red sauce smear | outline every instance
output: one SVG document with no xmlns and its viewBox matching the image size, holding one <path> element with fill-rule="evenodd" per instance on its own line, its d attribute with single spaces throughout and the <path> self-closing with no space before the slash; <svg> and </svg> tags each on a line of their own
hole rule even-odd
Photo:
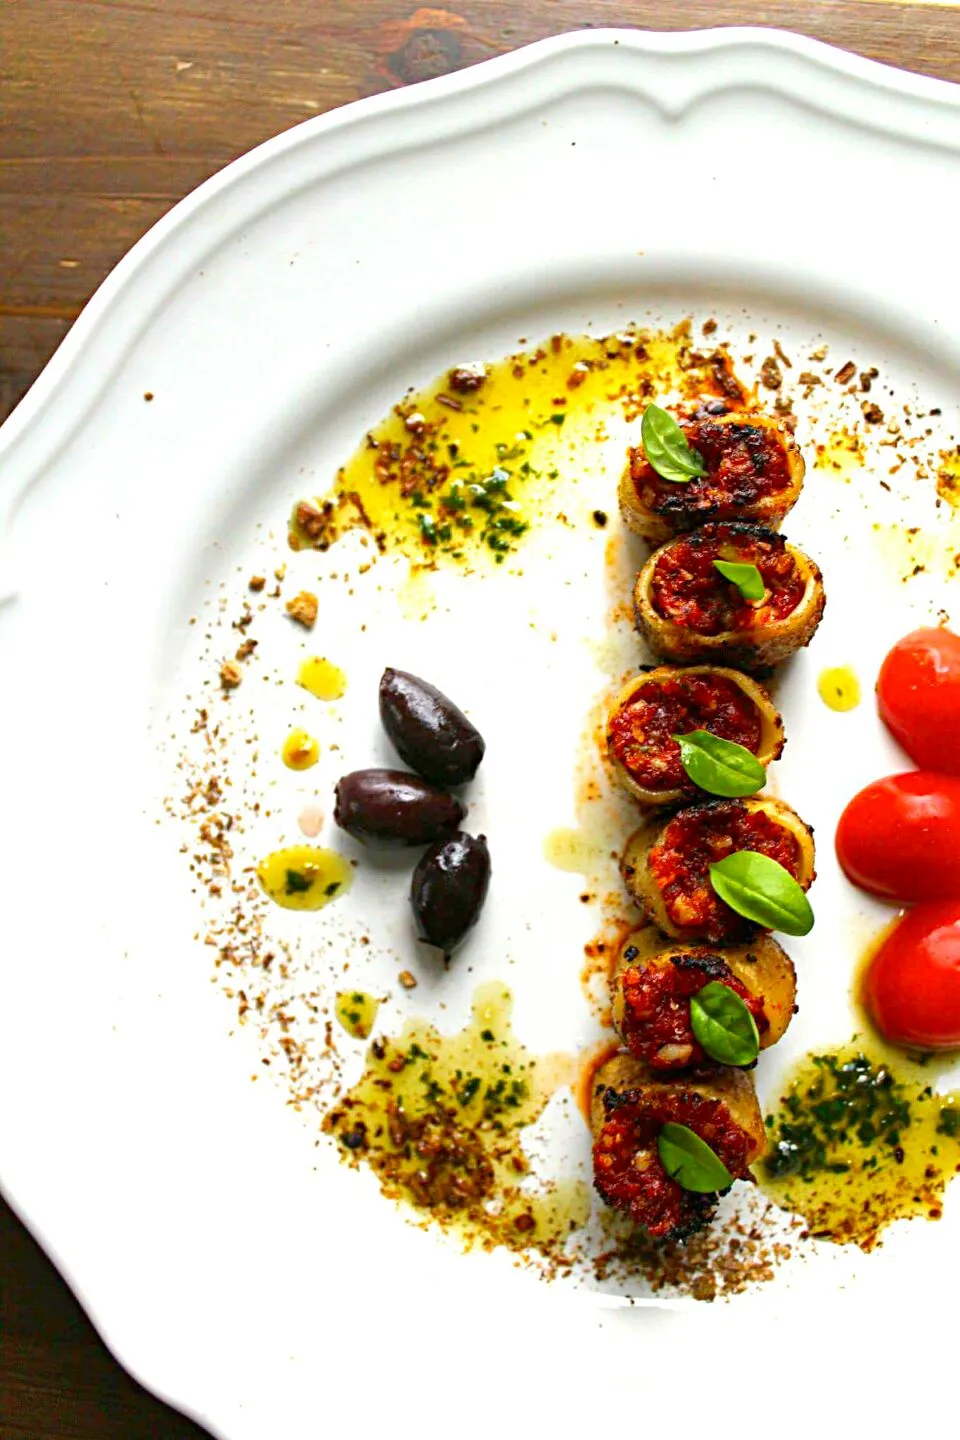
<svg viewBox="0 0 960 1440">
<path fill-rule="evenodd" d="M 685 794 L 703 794 L 687 776 L 681 764 L 679 744 L 671 738 L 675 734 L 688 734 L 699 727 L 757 753 L 761 743 L 761 718 L 753 702 L 736 683 L 724 676 L 684 674 L 644 683 L 627 702 L 616 711 L 609 724 L 608 743 L 613 754 L 637 783 L 652 791 L 681 789 Z"/>
<path fill-rule="evenodd" d="M 736 524 L 711 524 L 665 545 L 656 562 L 650 593 L 655 610 L 664 618 L 705 636 L 760 628 L 786 618 L 799 605 L 806 583 L 793 558 L 786 550 L 783 537 L 759 526 Z M 718 559 L 756 565 L 765 584 L 765 599 L 755 604 L 743 600 L 736 587 L 716 570 L 713 562 Z"/>
<path fill-rule="evenodd" d="M 641 446 L 630 450 L 630 469 L 637 497 L 653 513 L 667 517 L 680 528 L 692 528 L 710 519 L 722 520 L 742 514 L 743 508 L 787 489 L 791 482 L 788 444 L 778 430 L 736 419 L 723 424 L 706 415 L 679 422 L 689 444 L 700 454 L 708 473 L 682 485 L 662 479 L 650 465 Z"/>
<path fill-rule="evenodd" d="M 664 1124 L 672 1122 L 688 1126 L 713 1149 L 735 1179 L 747 1177 L 748 1136 L 733 1120 L 726 1104 L 693 1091 L 669 1093 L 652 1086 L 619 1094 L 608 1087 L 603 1100 L 607 1116 L 593 1147 L 594 1181 L 598 1193 L 610 1205 L 626 1213 L 653 1238 L 680 1237 L 693 1233 L 711 1219 L 717 1197 L 686 1191 L 668 1175 L 659 1158 L 655 1142 Z"/>
<path fill-rule="evenodd" d="M 792 833 L 760 811 L 750 811 L 740 801 L 726 800 L 695 806 L 679 813 L 665 828 L 661 841 L 652 847 L 648 860 L 650 873 L 661 893 L 668 915 L 683 938 L 702 939 L 714 944 L 748 939 L 759 927 L 732 910 L 715 892 L 709 877 L 709 866 L 736 851 L 751 850 L 771 857 L 797 878 L 800 867 L 800 847 Z"/>
<path fill-rule="evenodd" d="M 762 995 L 752 994 L 733 974 L 720 956 L 704 951 L 694 955 L 677 955 L 641 966 L 628 966 L 619 978 L 624 1010 L 619 1027 L 626 1049 L 655 1069 L 669 1070 L 711 1061 L 695 1038 L 690 1022 L 690 999 L 709 983 L 716 981 L 724 984 L 741 997 L 753 1016 L 760 1034 L 769 1028 Z M 629 948 L 624 957 L 630 961 Z"/>
</svg>

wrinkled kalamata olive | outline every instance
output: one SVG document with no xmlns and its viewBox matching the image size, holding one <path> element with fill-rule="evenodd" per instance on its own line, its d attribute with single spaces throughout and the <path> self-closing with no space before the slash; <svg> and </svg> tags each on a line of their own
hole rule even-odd
<svg viewBox="0 0 960 1440">
<path fill-rule="evenodd" d="M 485 743 L 480 734 L 458 707 L 434 686 L 409 673 L 387 667 L 380 681 L 379 694 L 380 715 L 385 730 L 401 758 L 419 773 L 435 783 L 446 785 L 461 785 L 474 777 L 484 755 Z"/>
<path fill-rule="evenodd" d="M 487 894 L 491 871 L 490 859 L 485 837 L 459 833 L 432 846 L 420 859 L 412 876 L 411 901 L 419 938 L 443 951 L 445 961 L 455 951 L 478 918 Z"/>
<path fill-rule="evenodd" d="M 352 772 L 342 777 L 336 785 L 334 818 L 337 824 L 355 838 L 367 844 L 386 846 L 412 846 L 430 843 L 448 836 L 457 830 L 466 812 L 460 801 L 439 788 L 408 772 L 392 769 L 372 768 Z"/>
</svg>

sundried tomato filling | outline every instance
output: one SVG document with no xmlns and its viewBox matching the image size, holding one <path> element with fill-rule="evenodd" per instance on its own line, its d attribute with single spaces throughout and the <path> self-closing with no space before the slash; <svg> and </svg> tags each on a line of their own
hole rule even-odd
<svg viewBox="0 0 960 1440">
<path fill-rule="evenodd" d="M 735 977 L 721 957 L 704 952 L 694 955 L 677 955 L 642 966 L 625 968 L 620 979 L 622 1011 L 618 1026 L 626 1048 L 655 1069 L 673 1069 L 702 1063 L 709 1058 L 694 1037 L 690 1019 L 690 999 L 711 982 L 717 981 L 727 986 L 742 998 L 755 1019 L 759 1033 L 769 1028 L 762 995 L 754 995 Z"/>
<path fill-rule="evenodd" d="M 800 846 L 792 833 L 760 810 L 749 811 L 740 801 L 730 800 L 695 806 L 678 814 L 665 828 L 661 841 L 651 848 L 648 858 L 649 872 L 659 890 L 671 921 L 683 937 L 703 939 L 713 944 L 747 939 L 758 927 L 731 909 L 716 893 L 709 878 L 709 866 L 739 850 L 753 850 L 776 860 L 797 879 L 800 868 Z"/>
<path fill-rule="evenodd" d="M 651 467 L 641 446 L 630 451 L 630 471 L 637 497 L 653 513 L 665 516 L 680 527 L 694 526 L 708 518 L 721 519 L 736 517 L 744 508 L 787 489 L 791 482 L 789 451 L 783 436 L 776 429 L 736 420 L 721 424 L 709 417 L 697 417 L 680 423 L 689 444 L 701 455 L 707 474 L 682 484 L 665 480 Z"/>
<path fill-rule="evenodd" d="M 669 1177 L 659 1158 L 656 1141 L 664 1124 L 672 1122 L 688 1126 L 713 1149 L 735 1179 L 747 1176 L 748 1137 L 732 1118 L 726 1104 L 694 1091 L 661 1093 L 654 1088 L 619 1093 L 608 1088 L 603 1100 L 607 1118 L 593 1146 L 594 1181 L 597 1191 L 608 1204 L 623 1211 L 653 1238 L 690 1234 L 709 1219 L 716 1198 L 687 1191 Z"/>
<path fill-rule="evenodd" d="M 801 603 L 806 583 L 782 537 L 759 526 L 712 524 L 666 545 L 655 563 L 650 594 L 655 611 L 663 618 L 703 635 L 755 629 L 786 618 Z M 744 601 L 735 585 L 715 570 L 716 559 L 756 565 L 765 586 L 764 598 L 758 602 Z"/>
<path fill-rule="evenodd" d="M 703 728 L 726 740 L 733 741 L 756 753 L 760 747 L 761 723 L 759 710 L 738 684 L 723 676 L 683 674 L 646 682 L 612 716 L 607 737 L 612 752 L 636 782 L 650 791 L 681 789 L 686 794 L 701 793 L 682 768 L 679 746 L 672 736 Z"/>
</svg>

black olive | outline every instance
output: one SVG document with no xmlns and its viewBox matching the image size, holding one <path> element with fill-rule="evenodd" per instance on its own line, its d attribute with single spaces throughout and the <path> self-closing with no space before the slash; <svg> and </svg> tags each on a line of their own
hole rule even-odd
<svg viewBox="0 0 960 1440">
<path fill-rule="evenodd" d="M 445 961 L 455 951 L 478 918 L 486 897 L 491 873 L 490 857 L 485 837 L 458 833 L 451 838 L 436 844 L 422 856 L 414 871 L 411 889 L 411 902 L 419 938 L 443 951 Z"/>
<path fill-rule="evenodd" d="M 485 742 L 477 730 L 458 707 L 433 685 L 407 672 L 386 668 L 379 685 L 379 707 L 383 727 L 401 758 L 416 771 L 435 783 L 446 785 L 460 785 L 473 778 L 485 753 Z"/>
<path fill-rule="evenodd" d="M 391 769 L 372 768 L 352 772 L 342 777 L 336 785 L 334 819 L 339 826 L 364 843 L 386 846 L 413 846 L 431 843 L 456 832 L 467 811 L 458 799 L 412 773 Z"/>
</svg>

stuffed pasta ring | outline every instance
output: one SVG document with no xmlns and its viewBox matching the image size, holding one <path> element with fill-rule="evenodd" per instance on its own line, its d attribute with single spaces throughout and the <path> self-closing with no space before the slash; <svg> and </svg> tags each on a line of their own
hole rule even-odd
<svg viewBox="0 0 960 1440">
<path fill-rule="evenodd" d="M 656 544 L 711 521 L 739 519 L 777 529 L 800 495 L 806 466 L 792 434 L 770 417 L 755 412 L 729 411 L 723 402 L 709 402 L 692 414 L 676 416 L 687 441 L 703 461 L 707 473 L 679 484 L 662 478 L 648 462 L 642 444 L 630 450 L 617 495 L 623 520 L 632 531 Z"/>
<path fill-rule="evenodd" d="M 719 800 L 688 807 L 667 820 L 654 816 L 629 837 L 620 864 L 626 888 L 635 902 L 666 935 L 682 941 L 736 944 L 750 939 L 762 928 L 731 909 L 714 890 L 709 875 L 710 865 L 738 851 L 749 850 L 770 856 L 788 871 L 804 891 L 815 879 L 815 852 L 811 828 L 782 800 L 760 796 L 742 800 Z"/>
<path fill-rule="evenodd" d="M 666 1123 L 685 1125 L 707 1144 L 735 1180 L 749 1178 L 749 1167 L 765 1149 L 765 1131 L 753 1084 L 745 1071 L 723 1067 L 670 1079 L 658 1076 L 632 1056 L 620 1053 L 606 1062 L 594 1074 L 591 1101 L 591 1121 L 594 1138 L 593 1159 L 595 1188 L 606 1203 L 619 1210 L 654 1238 L 680 1238 L 695 1232 L 710 1220 L 716 1206 L 717 1193 L 694 1193 L 669 1176 L 658 1153 L 658 1139 Z"/>
<path fill-rule="evenodd" d="M 736 523 L 709 524 L 662 546 L 651 555 L 637 577 L 633 595 L 636 625 L 655 654 L 680 663 L 715 662 L 750 671 L 764 670 L 783 661 L 810 642 L 820 622 L 826 601 L 821 572 L 815 562 L 775 533 L 758 526 Z M 763 584 L 762 597 L 747 601 L 736 584 L 716 568 L 717 561 L 755 567 Z"/>
<path fill-rule="evenodd" d="M 788 955 L 771 936 L 761 935 L 751 942 L 720 950 L 708 945 L 685 944 L 668 940 L 651 925 L 628 935 L 621 949 L 612 980 L 612 1019 L 623 1046 L 657 1072 L 707 1064 L 711 1060 L 698 1043 L 691 1024 L 690 1002 L 706 985 L 716 982 L 730 987 L 745 1003 L 757 1026 L 761 1050 L 779 1042 L 792 1018 L 796 1000 L 796 972 Z"/>
<path fill-rule="evenodd" d="M 768 693 L 753 679 L 735 670 L 718 666 L 662 667 L 634 677 L 619 691 L 609 711 L 606 732 L 607 752 L 619 781 L 645 808 L 674 806 L 705 795 L 686 774 L 680 760 L 680 748 L 672 736 L 702 729 L 749 749 L 765 767 L 780 756 L 784 743 L 783 723 Z"/>
</svg>

